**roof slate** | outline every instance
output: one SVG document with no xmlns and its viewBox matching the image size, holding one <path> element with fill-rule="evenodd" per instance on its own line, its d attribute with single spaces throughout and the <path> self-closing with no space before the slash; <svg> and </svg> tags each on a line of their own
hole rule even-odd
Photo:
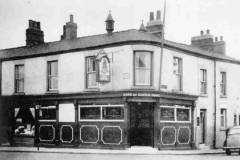
<svg viewBox="0 0 240 160">
<path fill-rule="evenodd" d="M 155 45 L 161 45 L 161 38 L 149 33 L 140 31 L 135 29 L 130 29 L 132 30 L 127 30 L 118 32 L 114 32 L 114 33 L 110 35 L 108 34 L 104 34 L 82 37 L 70 40 L 64 40 L 46 43 L 34 46 L 26 46 L 6 49 L 0 50 L 0 58 L 1 60 L 21 58 L 32 56 L 41 56 L 48 55 L 54 53 L 63 53 L 76 50 L 81 50 L 113 45 L 116 44 L 122 44 L 131 42 L 138 43 L 149 43 Z M 165 40 L 164 45 L 168 47 L 173 48 L 199 56 L 207 57 L 208 58 L 222 60 L 240 64 L 240 61 L 231 57 L 217 53 L 207 51 L 188 45 Z"/>
</svg>

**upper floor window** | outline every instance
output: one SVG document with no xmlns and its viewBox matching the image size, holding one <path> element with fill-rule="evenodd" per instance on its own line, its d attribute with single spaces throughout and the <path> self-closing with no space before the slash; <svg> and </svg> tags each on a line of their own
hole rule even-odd
<svg viewBox="0 0 240 160">
<path fill-rule="evenodd" d="M 207 94 L 207 70 L 205 69 L 200 69 L 200 94 Z"/>
<path fill-rule="evenodd" d="M 226 72 L 220 72 L 221 79 L 220 80 L 220 92 L 221 96 L 226 96 Z"/>
<path fill-rule="evenodd" d="M 226 109 L 221 109 L 220 112 L 220 126 L 224 128 L 226 128 L 227 124 L 226 126 L 226 114 L 227 116 L 226 111 L 227 113 Z"/>
<path fill-rule="evenodd" d="M 90 57 L 87 57 L 86 60 L 86 88 L 95 88 L 97 87 L 96 76 L 97 78 L 96 67 L 96 60 L 94 56 Z"/>
<path fill-rule="evenodd" d="M 237 126 L 237 114 L 234 114 L 234 126 Z"/>
<path fill-rule="evenodd" d="M 48 91 L 55 90 L 59 89 L 58 88 L 58 61 L 48 61 L 47 65 L 48 83 Z"/>
<path fill-rule="evenodd" d="M 152 54 L 151 52 L 143 51 L 138 51 L 134 52 L 134 76 L 135 74 L 134 81 L 134 85 L 138 85 L 151 86 L 152 84 Z"/>
<path fill-rule="evenodd" d="M 15 90 L 16 94 L 18 92 L 24 92 L 24 65 L 22 64 L 20 65 L 15 65 Z"/>
<path fill-rule="evenodd" d="M 173 67 L 174 83 L 174 90 L 176 90 L 181 91 L 182 89 L 182 58 L 176 57 L 174 57 L 173 60 Z"/>
</svg>

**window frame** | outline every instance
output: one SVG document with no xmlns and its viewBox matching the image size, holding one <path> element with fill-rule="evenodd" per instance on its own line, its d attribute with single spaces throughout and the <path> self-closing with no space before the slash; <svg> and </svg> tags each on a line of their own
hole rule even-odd
<svg viewBox="0 0 240 160">
<path fill-rule="evenodd" d="M 183 59 L 181 57 L 173 56 L 173 74 L 174 76 L 178 76 L 179 78 L 179 83 L 178 81 L 179 85 L 179 89 L 175 88 L 173 89 L 176 91 L 183 91 Z M 178 71 L 176 74 L 175 71 L 174 67 L 175 65 L 175 59 L 179 60 L 178 61 L 178 67 L 177 65 L 178 69 Z"/>
<path fill-rule="evenodd" d="M 208 93 L 208 85 L 207 87 L 208 83 L 207 82 L 208 78 L 207 73 L 207 69 L 201 68 L 200 71 L 200 77 L 203 79 L 200 79 L 200 95 L 207 95 Z M 204 87 L 204 92 L 202 92 L 202 87 Z M 203 86 L 204 84 L 205 86 L 206 87 Z"/>
<path fill-rule="evenodd" d="M 96 56 L 88 56 L 86 57 L 85 58 L 85 88 L 88 89 L 94 89 L 98 88 L 97 77 L 97 67 Z M 96 85 L 94 86 L 89 86 L 88 79 L 88 75 L 90 74 L 95 74 L 96 80 Z M 88 72 L 88 65 L 89 67 L 88 62 L 89 64 L 88 60 L 90 59 L 92 58 L 95 64 L 95 71 Z"/>
<path fill-rule="evenodd" d="M 143 86 L 148 87 L 154 86 L 153 85 L 153 51 L 145 50 L 134 50 L 133 55 L 133 85 L 136 86 L 145 87 Z M 149 68 L 150 72 L 150 78 L 149 76 L 150 80 L 150 84 L 140 84 L 136 83 L 136 54 L 139 52 L 145 52 L 150 54 L 150 70 Z"/>
<path fill-rule="evenodd" d="M 51 61 L 47 61 L 47 91 L 51 92 L 52 91 L 58 91 L 58 74 L 59 74 L 58 71 L 59 73 L 58 68 L 58 60 L 49 60 Z M 51 67 L 50 69 L 51 63 L 57 63 L 57 68 L 56 75 L 52 76 L 54 75 L 50 75 L 50 73 Z M 50 88 L 51 86 L 51 82 L 49 82 L 53 79 L 51 78 L 56 78 L 57 80 L 56 85 L 57 87 L 55 88 Z"/>
<path fill-rule="evenodd" d="M 227 95 L 227 73 L 225 71 L 221 71 L 220 74 L 220 96 L 222 97 L 226 97 Z"/>
<path fill-rule="evenodd" d="M 117 104 L 115 105 L 78 105 L 78 111 L 79 115 L 78 120 L 80 122 L 94 122 L 92 121 L 97 122 L 121 122 L 125 121 L 125 116 L 126 118 L 124 106 L 123 104 Z M 106 107 L 119 107 L 123 108 L 123 119 L 104 119 L 103 116 L 103 108 Z M 81 119 L 81 108 L 89 108 L 92 107 L 94 108 L 99 107 L 100 109 L 100 118 L 98 119 Z"/>
<path fill-rule="evenodd" d="M 227 109 L 225 108 L 221 108 L 220 111 L 220 127 L 223 128 L 227 128 Z M 223 123 L 222 125 L 222 121 L 223 119 Z M 223 110 L 223 115 L 222 113 Z"/>
<path fill-rule="evenodd" d="M 16 64 L 14 68 L 14 89 L 15 93 L 24 93 L 25 83 L 25 78 L 24 80 L 25 76 L 25 69 L 24 64 Z M 19 67 L 23 67 L 23 73 L 22 78 L 18 78 L 20 74 L 19 73 Z M 18 87 L 20 86 L 19 84 L 21 80 L 23 84 L 23 88 L 22 92 Z"/>
<path fill-rule="evenodd" d="M 161 120 L 161 117 L 160 117 L 159 118 L 160 123 L 192 123 L 192 113 L 191 106 L 179 105 L 162 105 L 158 106 L 160 107 L 160 112 L 161 112 L 161 107 L 162 108 L 169 108 L 174 109 L 174 119 L 173 121 L 165 120 Z M 177 109 L 185 109 L 189 110 L 189 120 L 187 121 L 181 121 L 177 120 Z M 161 113 L 160 114 L 158 115 L 161 116 Z"/>
</svg>

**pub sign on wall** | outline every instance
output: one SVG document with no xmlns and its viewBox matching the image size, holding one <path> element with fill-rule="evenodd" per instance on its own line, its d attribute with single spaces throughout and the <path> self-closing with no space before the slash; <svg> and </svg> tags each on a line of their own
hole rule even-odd
<svg viewBox="0 0 240 160">
<path fill-rule="evenodd" d="M 110 82 L 110 61 L 108 57 L 106 52 L 104 50 L 100 50 L 100 51 L 97 56 L 96 58 L 97 66 L 97 81 L 100 82 Z"/>
</svg>

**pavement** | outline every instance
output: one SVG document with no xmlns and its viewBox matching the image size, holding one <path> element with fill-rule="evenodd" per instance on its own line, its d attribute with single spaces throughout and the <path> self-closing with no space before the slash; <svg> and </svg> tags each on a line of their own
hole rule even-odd
<svg viewBox="0 0 240 160">
<path fill-rule="evenodd" d="M 221 149 L 215 149 L 187 150 L 157 150 L 157 148 L 145 147 L 140 147 L 140 146 L 128 148 L 124 150 L 103 149 L 92 149 L 72 148 L 52 148 L 38 147 L 40 148 L 34 147 L 16 147 L 0 146 L 0 152 L 28 152 L 47 153 L 61 153 L 80 154 L 112 154 L 116 155 L 117 154 L 121 154 L 132 155 L 130 154 L 139 155 L 202 155 L 217 154 L 221 154 L 226 153 Z"/>
</svg>

